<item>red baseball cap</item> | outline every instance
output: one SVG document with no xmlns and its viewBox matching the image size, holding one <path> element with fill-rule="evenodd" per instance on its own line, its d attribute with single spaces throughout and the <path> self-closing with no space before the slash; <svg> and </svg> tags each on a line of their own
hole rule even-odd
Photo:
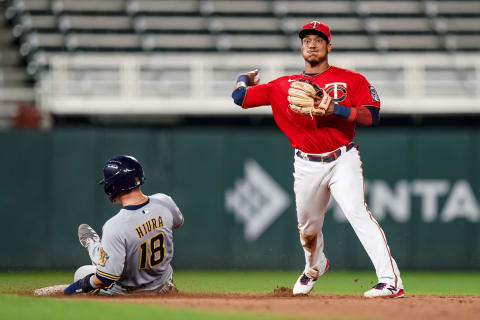
<svg viewBox="0 0 480 320">
<path fill-rule="evenodd" d="M 302 40 L 306 35 L 313 34 L 317 34 L 325 38 L 329 44 L 331 41 L 331 35 L 330 28 L 325 24 L 318 21 L 311 21 L 303 26 L 301 31 L 299 32 L 299 36 Z"/>
</svg>

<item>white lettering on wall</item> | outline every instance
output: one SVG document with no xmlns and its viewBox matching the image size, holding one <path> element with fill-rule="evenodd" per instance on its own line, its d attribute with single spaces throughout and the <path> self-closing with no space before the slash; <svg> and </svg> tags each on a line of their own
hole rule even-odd
<svg viewBox="0 0 480 320">
<path fill-rule="evenodd" d="M 409 185 L 406 181 L 402 180 L 396 183 L 395 187 L 392 191 L 387 183 L 381 180 L 376 180 L 369 185 L 369 192 L 371 195 L 371 202 L 369 205 L 370 209 L 376 218 L 380 220 L 384 219 L 388 212 L 390 213 L 395 221 L 402 222 L 408 221 L 410 217 L 410 198 Z"/>
<path fill-rule="evenodd" d="M 472 222 L 480 222 L 480 205 L 471 187 L 470 183 L 466 180 L 460 180 L 451 183 L 447 180 L 442 179 L 436 180 L 421 179 L 410 182 L 403 180 L 399 180 L 392 186 L 384 180 L 365 181 L 367 203 L 371 212 L 377 220 L 381 221 L 389 216 L 393 221 L 403 223 L 410 220 L 413 211 L 412 204 L 412 200 L 416 198 L 420 199 L 420 213 L 423 222 L 429 223 L 439 221 L 447 223 L 460 218 Z M 333 208 L 333 216 L 336 221 L 341 222 L 347 222 L 344 214 L 335 201 L 331 200 L 327 209 Z"/>
<path fill-rule="evenodd" d="M 422 215 L 422 220 L 426 222 L 430 222 L 434 221 L 437 217 L 438 213 L 438 197 L 445 195 L 448 191 L 449 187 L 449 182 L 445 180 L 417 180 L 412 183 L 412 191 L 414 195 L 419 195 L 422 199 L 422 205 L 421 209 Z"/>
<path fill-rule="evenodd" d="M 480 213 L 479 205 L 471 188 L 469 183 L 465 180 L 460 180 L 455 183 L 449 196 L 445 204 L 441 214 L 441 222 L 450 222 L 457 218 L 464 218 L 472 222 L 479 222 L 479 211 Z"/>
</svg>

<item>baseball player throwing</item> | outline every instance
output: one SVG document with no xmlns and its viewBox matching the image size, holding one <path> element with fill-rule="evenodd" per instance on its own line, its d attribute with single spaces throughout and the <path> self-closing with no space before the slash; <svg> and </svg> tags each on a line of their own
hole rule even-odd
<svg viewBox="0 0 480 320">
<path fill-rule="evenodd" d="M 142 166 L 136 159 L 130 156 L 118 156 L 107 161 L 103 169 L 104 178 L 100 183 L 104 185 L 104 190 L 109 199 L 114 203 L 121 203 L 122 207 L 118 213 L 104 224 L 101 239 L 93 229 L 84 223 L 78 227 L 78 235 L 81 245 L 87 249 L 93 265 L 83 266 L 75 273 L 74 282 L 64 290 L 64 294 L 85 293 L 93 292 L 103 295 L 123 295 L 133 293 L 164 293 L 177 291 L 172 280 L 173 271 L 170 263 L 174 253 L 173 237 L 172 230 L 180 227 L 183 223 L 183 216 L 174 202 L 169 196 L 160 193 L 149 196 L 144 195 L 140 189 L 145 179 Z"/>
<path fill-rule="evenodd" d="M 384 297 L 395 298 L 404 296 L 404 290 L 398 267 L 390 252 L 384 232 L 367 207 L 364 196 L 364 181 L 362 164 L 358 148 L 352 141 L 355 135 L 355 125 L 376 126 L 379 122 L 380 99 L 374 87 L 359 73 L 329 65 L 328 56 L 332 49 L 330 28 L 317 20 L 304 25 L 299 33 L 302 54 L 305 61 L 305 71 L 300 74 L 280 77 L 266 84 L 259 84 L 258 69 L 239 76 L 232 95 L 234 102 L 244 108 L 271 105 L 273 116 L 279 128 L 287 135 L 294 150 L 294 188 L 300 241 L 304 250 L 306 263 L 304 270 L 294 285 L 293 295 L 305 295 L 310 293 L 319 277 L 327 271 L 330 262 L 325 255 L 322 229 L 328 202 L 331 194 L 346 216 L 374 265 L 379 283 L 363 294 L 368 298 Z"/>
</svg>

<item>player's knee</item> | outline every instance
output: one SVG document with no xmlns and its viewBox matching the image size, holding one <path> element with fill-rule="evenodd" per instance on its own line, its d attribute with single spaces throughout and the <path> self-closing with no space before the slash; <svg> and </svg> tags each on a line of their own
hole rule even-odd
<svg viewBox="0 0 480 320">
<path fill-rule="evenodd" d="M 317 235 L 321 230 L 323 225 L 323 221 L 319 219 L 314 219 L 316 220 L 312 220 L 304 221 L 305 222 L 300 221 L 298 225 L 298 229 L 300 234 L 309 235 Z"/>
<path fill-rule="evenodd" d="M 74 278 L 74 282 L 79 280 L 90 274 L 95 273 L 96 273 L 96 267 L 92 265 L 85 265 L 83 266 L 82 266 L 75 271 Z"/>
<path fill-rule="evenodd" d="M 309 250 L 313 250 L 316 248 L 318 235 L 316 234 L 304 234 L 300 233 L 300 239 L 303 247 L 304 247 Z"/>
</svg>

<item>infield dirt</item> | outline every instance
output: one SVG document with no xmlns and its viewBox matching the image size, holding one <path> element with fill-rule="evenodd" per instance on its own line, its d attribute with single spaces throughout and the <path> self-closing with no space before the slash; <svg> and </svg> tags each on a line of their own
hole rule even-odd
<svg viewBox="0 0 480 320">
<path fill-rule="evenodd" d="M 476 319 L 480 313 L 480 296 L 437 296 L 413 295 L 398 299 L 367 299 L 360 296 L 348 295 L 328 295 L 316 294 L 306 297 L 292 297 L 285 293 L 281 294 L 204 294 L 180 293 L 160 296 L 100 297 L 84 297 L 99 301 L 120 303 L 124 302 L 155 305 L 168 307 L 209 310 L 213 311 L 250 312 L 257 314 L 278 315 L 306 318 L 320 318 L 345 317 L 355 319 L 400 319 L 404 320 L 431 319 L 439 320 L 444 319 Z M 64 297 L 62 299 L 73 299 Z"/>
</svg>

